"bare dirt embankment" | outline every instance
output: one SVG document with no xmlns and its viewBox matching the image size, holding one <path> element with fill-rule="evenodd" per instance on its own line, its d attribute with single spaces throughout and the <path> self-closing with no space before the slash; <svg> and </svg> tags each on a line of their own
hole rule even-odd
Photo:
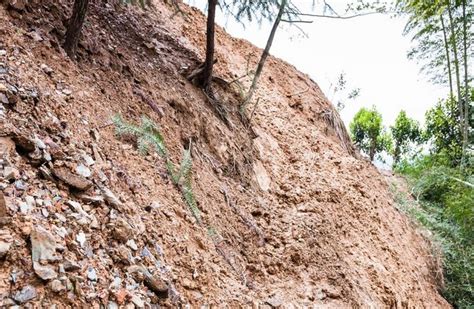
<svg viewBox="0 0 474 309">
<path fill-rule="evenodd" d="M 110 1 L 94 2 L 80 43 L 78 62 L 71 62 L 59 47 L 71 3 L 64 1 L 31 1 L 25 8 L 7 9 L 9 3 L 22 2 L 12 0 L 0 6 L 0 70 L 1 132 L 0 259 L 0 306 L 19 304 L 46 307 L 50 305 L 96 307 L 100 305 L 138 307 L 156 304 L 173 307 L 179 304 L 245 306 L 315 305 L 323 307 L 420 307 L 435 308 L 450 307 L 437 292 L 429 246 L 395 208 L 385 180 L 370 163 L 355 158 L 334 109 L 311 79 L 281 60 L 270 57 L 255 97 L 260 99 L 251 123 L 252 131 L 242 124 L 237 109 L 237 88 L 215 85 L 227 111 L 230 125 L 226 125 L 216 114 L 204 95 L 181 75 L 203 58 L 205 17 L 197 10 L 181 5 L 186 15 L 174 14 L 173 8 L 157 1 L 147 12 Z M 178 161 L 182 151 L 192 141 L 193 185 L 204 223 L 198 226 L 166 172 L 163 161 L 155 154 L 140 156 L 133 139 L 117 138 L 109 119 L 118 112 L 129 121 L 137 122 L 143 114 L 153 119 L 160 127 L 174 161 Z M 254 66 L 261 51 L 247 42 L 233 38 L 218 29 L 216 74 L 228 81 L 245 74 L 248 60 Z"/>
</svg>

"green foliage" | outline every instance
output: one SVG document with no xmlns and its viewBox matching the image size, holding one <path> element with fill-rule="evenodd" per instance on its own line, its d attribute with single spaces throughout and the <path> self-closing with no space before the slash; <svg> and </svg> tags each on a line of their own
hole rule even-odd
<svg viewBox="0 0 474 309">
<path fill-rule="evenodd" d="M 158 154 L 165 160 L 165 165 L 172 181 L 180 190 L 185 201 L 191 212 L 198 222 L 201 222 L 200 213 L 192 187 L 192 179 L 191 175 L 192 169 L 192 160 L 190 150 L 184 150 L 179 170 L 176 172 L 175 166 L 169 156 L 163 137 L 160 132 L 159 127 L 150 119 L 146 117 L 142 117 L 140 126 L 138 126 L 125 122 L 120 115 L 113 116 L 113 122 L 115 126 L 117 135 L 121 136 L 126 135 L 137 137 L 137 147 L 141 154 L 147 154 L 152 146 Z"/>
<path fill-rule="evenodd" d="M 409 147 L 411 143 L 418 143 L 421 139 L 421 133 L 418 121 L 416 121 L 407 117 L 406 112 L 402 110 L 396 118 L 394 126 L 390 127 L 390 128 L 394 143 L 393 153 L 395 165 L 399 162 L 401 157 L 409 152 Z"/>
<path fill-rule="evenodd" d="M 460 308 L 468 308 L 474 304 L 474 188 L 473 168 L 462 171 L 458 168 L 449 168 L 450 159 L 442 154 L 421 157 L 410 163 L 403 161 L 397 169 L 408 178 L 412 187 L 412 192 L 421 206 L 415 205 L 407 205 L 399 198 L 395 198 L 400 207 L 409 213 L 423 225 L 435 233 L 443 251 L 446 287 L 443 293 L 450 303 Z"/>
<path fill-rule="evenodd" d="M 462 155 L 462 142 L 460 128 L 459 124 L 460 120 L 457 102 L 451 98 L 437 103 L 434 107 L 427 111 L 426 116 L 426 128 L 425 137 L 432 143 L 432 153 L 442 153 L 449 158 L 452 166 L 456 166 L 460 162 Z"/>
<path fill-rule="evenodd" d="M 376 153 L 379 153 L 383 151 L 390 151 L 392 146 L 392 141 L 390 136 L 384 129 L 382 125 L 382 116 L 374 107 L 371 109 L 361 108 L 355 115 L 353 120 L 350 124 L 350 129 L 353 141 L 361 150 L 368 154 L 371 160 L 373 160 Z"/>
<path fill-rule="evenodd" d="M 277 14 L 280 6 L 281 1 L 277 0 L 258 1 L 252 0 L 229 0 L 225 1 L 220 1 L 219 4 L 222 10 L 227 14 L 233 17 L 239 22 L 243 23 L 245 19 L 250 22 L 256 20 L 259 24 L 266 20 L 273 20 Z M 298 14 L 301 12 L 293 1 L 288 1 L 284 14 L 284 19 L 289 20 L 299 20 Z"/>
</svg>

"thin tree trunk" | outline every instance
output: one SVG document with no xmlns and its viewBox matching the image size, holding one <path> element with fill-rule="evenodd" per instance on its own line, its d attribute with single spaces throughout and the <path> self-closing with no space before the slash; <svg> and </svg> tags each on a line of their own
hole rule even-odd
<svg viewBox="0 0 474 309">
<path fill-rule="evenodd" d="M 203 69 L 196 78 L 196 82 L 199 87 L 206 89 L 210 85 L 212 78 L 213 69 L 214 61 L 215 39 L 215 14 L 216 10 L 217 0 L 208 0 L 208 12 L 207 21 L 206 44 L 206 57 Z"/>
<path fill-rule="evenodd" d="M 452 77 L 451 64 L 449 48 L 449 43 L 447 38 L 446 29 L 443 16 L 441 14 L 440 17 L 442 28 L 443 34 L 444 44 L 446 55 L 448 72 L 448 76 L 450 91 L 450 97 L 452 100 L 453 96 L 453 84 Z"/>
<path fill-rule="evenodd" d="M 89 4 L 89 0 L 75 0 L 71 17 L 69 20 L 65 37 L 65 41 L 63 46 L 66 52 L 71 59 L 75 59 L 77 47 L 81 32 L 87 13 Z"/>
<path fill-rule="evenodd" d="M 459 125 L 463 147 L 464 149 L 464 116 L 465 118 L 463 105 L 462 103 L 463 99 L 461 95 L 461 78 L 459 72 L 459 66 L 458 51 L 456 39 L 456 32 L 454 28 L 454 22 L 451 5 L 451 1 L 449 0 L 447 1 L 448 7 L 449 23 L 451 30 L 451 43 L 453 47 L 454 57 L 454 66 L 456 78 L 457 98 L 458 101 L 459 117 L 460 118 Z M 464 155 L 464 150 L 463 153 Z"/>
<path fill-rule="evenodd" d="M 376 137 L 375 137 L 373 138 L 372 138 L 370 146 L 369 153 L 370 161 L 373 161 L 375 156 L 376 142 Z"/>
<path fill-rule="evenodd" d="M 463 24 L 463 49 L 464 71 L 464 114 L 463 137 L 463 154 L 462 167 L 465 162 L 466 156 L 467 147 L 469 140 L 469 114 L 470 96 L 469 91 L 468 56 L 468 42 L 467 27 L 466 4 L 466 0 L 462 0 Z"/>
<path fill-rule="evenodd" d="M 454 56 L 454 61 L 456 81 L 457 91 L 457 98 L 460 117 L 461 139 L 463 136 L 463 129 L 464 113 L 462 101 L 460 75 L 459 64 L 457 46 L 456 38 L 456 34 L 454 26 L 454 22 L 452 14 L 452 10 L 450 1 L 448 0 L 447 5 L 448 3 L 448 12 L 451 32 L 451 36 L 450 40 L 452 44 Z"/>
<path fill-rule="evenodd" d="M 396 166 L 399 163 L 400 159 L 401 150 L 400 147 L 399 143 L 396 143 L 394 153 L 394 162 Z"/>
<path fill-rule="evenodd" d="M 263 69 L 265 62 L 267 58 L 275 36 L 275 34 L 283 15 L 287 4 L 287 0 L 282 0 L 279 10 L 278 14 L 275 20 L 271 30 L 270 35 L 267 41 L 266 46 L 263 52 L 259 61 L 255 75 L 253 79 L 252 84 L 245 98 L 243 106 L 247 104 L 251 99 L 256 89 L 258 81 Z"/>
</svg>

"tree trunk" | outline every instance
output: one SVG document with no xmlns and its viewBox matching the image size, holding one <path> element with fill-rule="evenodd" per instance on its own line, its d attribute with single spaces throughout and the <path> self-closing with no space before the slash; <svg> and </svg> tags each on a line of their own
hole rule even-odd
<svg viewBox="0 0 474 309">
<path fill-rule="evenodd" d="M 448 74 L 448 78 L 450 90 L 450 97 L 452 100 L 453 96 L 453 86 L 452 77 L 451 64 L 449 48 L 449 43 L 447 38 L 446 29 L 443 16 L 441 14 L 440 17 L 442 27 L 444 44 L 447 62 Z"/>
<path fill-rule="evenodd" d="M 215 38 L 215 14 L 216 10 L 217 0 L 208 0 L 208 12 L 207 21 L 206 44 L 206 57 L 203 69 L 196 78 L 196 85 L 202 88 L 205 89 L 210 85 L 212 78 L 213 68 L 214 62 Z"/>
<path fill-rule="evenodd" d="M 370 144 L 369 153 L 370 161 L 372 162 L 374 159 L 376 147 L 377 141 L 376 142 L 377 137 L 372 137 L 371 140 Z"/>
<path fill-rule="evenodd" d="M 77 46 L 86 15 L 88 10 L 89 0 L 75 0 L 71 17 L 69 20 L 65 37 L 65 41 L 63 46 L 66 52 L 71 59 L 74 59 L 76 55 Z"/>
<path fill-rule="evenodd" d="M 397 165 L 399 163 L 400 159 L 401 152 L 400 145 L 397 143 L 396 143 L 394 151 L 394 162 L 395 164 L 393 165 Z"/>
<path fill-rule="evenodd" d="M 265 62 L 267 58 L 275 36 L 275 34 L 284 13 L 285 8 L 287 4 L 287 0 L 282 0 L 279 10 L 278 14 L 275 20 L 271 30 L 270 35 L 267 41 L 266 46 L 263 52 L 259 61 L 255 75 L 253 79 L 252 84 L 245 98 L 243 106 L 247 104 L 251 99 L 256 89 L 258 81 L 263 69 Z"/>
<path fill-rule="evenodd" d="M 447 2 L 448 8 L 448 12 L 451 32 L 451 36 L 450 40 L 452 44 L 454 56 L 454 61 L 456 81 L 457 91 L 457 101 L 459 110 L 460 120 L 461 138 L 462 138 L 464 114 L 461 92 L 461 87 L 460 76 L 459 63 L 457 47 L 455 27 L 454 26 L 454 20 L 452 14 L 452 10 L 450 1 Z"/>
<path fill-rule="evenodd" d="M 468 22 L 466 12 L 466 0 L 462 0 L 463 24 L 463 44 L 464 76 L 464 114 L 463 137 L 463 154 L 462 167 L 466 161 L 466 155 L 467 147 L 469 140 L 469 124 L 470 126 L 469 119 L 469 110 L 470 100 L 469 85 L 468 62 L 468 43 L 467 24 Z"/>
</svg>

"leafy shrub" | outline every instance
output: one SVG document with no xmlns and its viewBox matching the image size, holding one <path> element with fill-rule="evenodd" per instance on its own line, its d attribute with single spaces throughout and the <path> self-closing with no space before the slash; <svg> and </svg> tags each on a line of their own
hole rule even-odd
<svg viewBox="0 0 474 309">
<path fill-rule="evenodd" d="M 445 276 L 445 287 L 443 294 L 449 302 L 458 308 L 473 308 L 474 304 L 474 193 L 472 168 L 463 170 L 450 167 L 452 157 L 441 154 L 421 157 L 412 162 L 402 161 L 397 170 L 407 177 L 412 187 L 412 192 L 419 202 L 419 206 L 407 205 L 406 201 L 396 197 L 397 204 L 425 227 L 434 233 L 443 253 L 443 261 Z"/>
</svg>

